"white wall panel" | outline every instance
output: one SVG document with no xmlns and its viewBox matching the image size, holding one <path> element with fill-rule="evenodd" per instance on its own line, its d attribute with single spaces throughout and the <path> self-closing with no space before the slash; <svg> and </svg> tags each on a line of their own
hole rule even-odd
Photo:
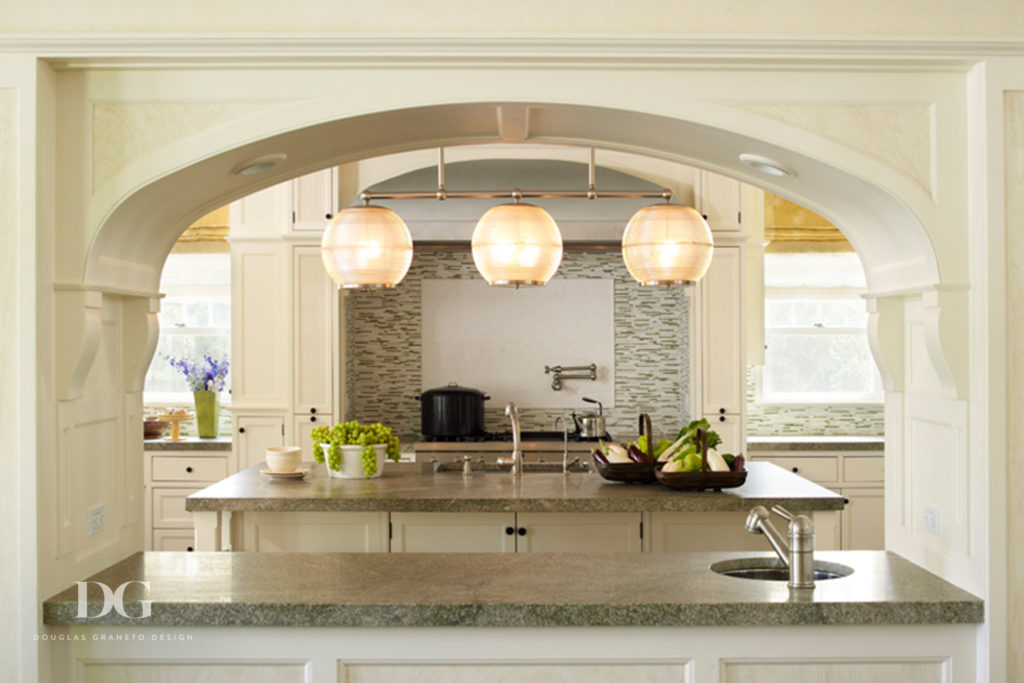
<svg viewBox="0 0 1024 683">
<path fill-rule="evenodd" d="M 515 289 L 488 286 L 484 280 L 427 279 L 422 282 L 422 378 L 424 388 L 440 387 L 452 382 L 478 389 L 491 396 L 491 407 L 513 402 L 535 408 L 581 408 L 580 396 L 593 397 L 609 407 L 614 406 L 614 280 L 602 279 L 557 279 L 542 287 Z M 552 375 L 544 373 L 545 366 L 579 366 L 597 364 L 597 380 L 565 380 L 560 391 L 551 390 Z"/>
</svg>

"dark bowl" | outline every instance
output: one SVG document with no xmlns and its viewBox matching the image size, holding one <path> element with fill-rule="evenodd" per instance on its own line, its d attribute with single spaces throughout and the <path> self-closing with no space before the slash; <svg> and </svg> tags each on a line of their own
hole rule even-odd
<svg viewBox="0 0 1024 683">
<path fill-rule="evenodd" d="M 648 484 L 655 482 L 655 471 L 648 464 L 631 462 L 627 463 L 604 463 L 594 456 L 595 469 L 605 480 L 630 483 L 643 483 Z"/>
<path fill-rule="evenodd" d="M 144 439 L 153 439 L 161 437 L 164 433 L 169 425 L 169 422 L 160 420 L 144 420 Z"/>
</svg>

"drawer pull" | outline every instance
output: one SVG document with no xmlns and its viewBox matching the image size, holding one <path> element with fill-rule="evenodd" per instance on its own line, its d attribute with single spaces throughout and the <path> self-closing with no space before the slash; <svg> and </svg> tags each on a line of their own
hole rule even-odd
<svg viewBox="0 0 1024 683">
<path fill-rule="evenodd" d="M 791 471 L 794 473 L 798 473 L 799 469 L 799 468 L 795 466 L 791 468 Z"/>
<path fill-rule="evenodd" d="M 723 407 L 724 408 L 720 408 L 719 413 L 724 415 L 726 413 L 726 409 Z"/>
<path fill-rule="evenodd" d="M 187 548 L 187 552 L 194 552 L 194 548 L 192 546 L 188 546 Z"/>
<path fill-rule="evenodd" d="M 525 536 L 527 534 L 527 530 L 524 528 L 519 528 L 518 530 L 518 534 L 521 536 Z"/>
<path fill-rule="evenodd" d="M 185 469 L 187 473 L 192 473 L 193 471 L 193 467 L 191 466 L 187 466 Z"/>
<path fill-rule="evenodd" d="M 315 414 L 317 411 L 315 407 L 311 407 L 310 409 L 310 413 L 313 414 Z"/>
<path fill-rule="evenodd" d="M 318 419 L 314 416 L 311 416 L 310 418 L 310 422 L 315 423 L 317 420 Z"/>
<path fill-rule="evenodd" d="M 720 422 L 724 422 L 726 421 L 726 417 L 723 415 L 719 417 Z"/>
<path fill-rule="evenodd" d="M 508 535 L 513 535 L 514 533 L 514 528 L 510 526 L 505 528 L 505 533 Z"/>
<path fill-rule="evenodd" d="M 245 433 L 245 428 L 243 427 L 241 427 L 238 429 L 239 433 Z"/>
</svg>

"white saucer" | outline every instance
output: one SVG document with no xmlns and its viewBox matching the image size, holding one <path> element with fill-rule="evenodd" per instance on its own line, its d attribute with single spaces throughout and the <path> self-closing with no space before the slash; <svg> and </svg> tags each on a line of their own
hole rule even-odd
<svg viewBox="0 0 1024 683">
<path fill-rule="evenodd" d="M 273 471 L 263 468 L 260 473 L 273 479 L 282 479 L 286 480 L 293 479 L 302 479 L 310 472 L 310 468 L 301 468 L 291 472 L 279 472 Z"/>
</svg>

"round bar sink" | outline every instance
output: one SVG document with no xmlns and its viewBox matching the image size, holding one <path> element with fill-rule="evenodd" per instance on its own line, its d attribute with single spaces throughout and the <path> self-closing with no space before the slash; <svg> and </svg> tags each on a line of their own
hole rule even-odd
<svg viewBox="0 0 1024 683">
<path fill-rule="evenodd" d="M 755 557 L 720 561 L 711 565 L 710 570 L 723 575 L 737 578 L 772 581 L 789 581 L 789 570 L 775 557 Z M 842 578 L 853 573 L 852 568 L 842 564 L 816 560 L 814 564 L 814 581 Z"/>
</svg>

